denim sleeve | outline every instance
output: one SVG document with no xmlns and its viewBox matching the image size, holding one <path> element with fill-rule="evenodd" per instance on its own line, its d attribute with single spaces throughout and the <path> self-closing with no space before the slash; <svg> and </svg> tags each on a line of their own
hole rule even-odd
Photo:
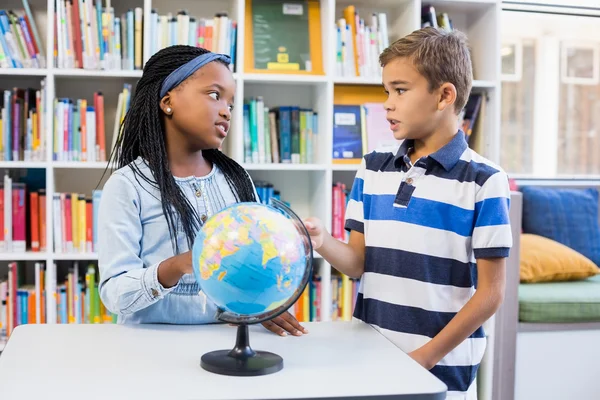
<svg viewBox="0 0 600 400">
<path fill-rule="evenodd" d="M 113 313 L 123 315 L 130 314 L 147 307 L 161 299 L 175 287 L 166 289 L 158 282 L 157 273 L 160 262 L 153 265 L 144 265 L 140 257 L 141 241 L 143 232 L 140 214 L 140 196 L 134 184 L 125 176 L 117 172 L 110 177 L 103 188 L 98 215 L 99 295 L 106 308 Z"/>
</svg>

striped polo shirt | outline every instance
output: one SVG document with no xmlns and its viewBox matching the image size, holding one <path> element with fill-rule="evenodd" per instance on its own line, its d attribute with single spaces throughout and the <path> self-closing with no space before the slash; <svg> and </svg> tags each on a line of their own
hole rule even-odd
<svg viewBox="0 0 600 400">
<path fill-rule="evenodd" d="M 474 294 L 477 284 L 476 259 L 482 258 L 507 257 L 513 242 L 509 222 L 509 183 L 505 171 L 468 148 L 463 131 L 458 131 L 451 141 L 438 151 L 411 164 L 412 140 L 405 140 L 395 152 L 373 152 L 364 156 L 354 181 L 346 214 L 346 229 L 364 233 L 366 248 L 364 273 L 361 280 L 354 316 L 372 325 L 406 353 L 421 347 L 442 330 Z M 449 398 L 476 399 L 474 380 L 486 346 L 485 334 L 481 326 L 468 338 L 443 358 L 431 371 L 448 386 Z"/>
</svg>

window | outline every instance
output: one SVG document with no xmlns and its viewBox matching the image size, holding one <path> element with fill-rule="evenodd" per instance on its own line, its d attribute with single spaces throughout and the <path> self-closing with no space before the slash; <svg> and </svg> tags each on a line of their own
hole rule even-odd
<svg viewBox="0 0 600 400">
<path fill-rule="evenodd" d="M 565 8 L 545 7 L 542 14 L 529 7 L 525 13 L 516 4 L 505 5 L 502 14 L 502 43 L 501 164 L 511 175 L 552 178 L 581 177 L 600 178 L 600 9 L 579 8 L 570 13 Z"/>
</svg>

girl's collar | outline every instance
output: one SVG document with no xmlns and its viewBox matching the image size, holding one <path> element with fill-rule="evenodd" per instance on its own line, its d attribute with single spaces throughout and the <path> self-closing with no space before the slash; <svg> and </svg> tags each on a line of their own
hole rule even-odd
<svg viewBox="0 0 600 400">
<path fill-rule="evenodd" d="M 194 180 L 205 180 L 211 178 L 215 174 L 218 169 L 217 165 L 213 163 L 212 169 L 211 170 L 207 175 L 201 176 L 195 176 L 193 175 L 185 177 L 178 177 L 173 175 L 173 179 L 174 178 L 176 182 L 188 182 Z M 141 163 L 148 168 L 149 168 L 149 166 L 145 159 L 144 160 L 141 156 L 135 161 Z"/>
</svg>

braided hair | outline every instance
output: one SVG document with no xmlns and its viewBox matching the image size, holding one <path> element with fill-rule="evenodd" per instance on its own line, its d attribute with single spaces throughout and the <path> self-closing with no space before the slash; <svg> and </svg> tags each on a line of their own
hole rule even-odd
<svg viewBox="0 0 600 400">
<path fill-rule="evenodd" d="M 161 111 L 159 94 L 162 83 L 171 72 L 186 63 L 208 51 L 202 48 L 182 45 L 178 45 L 162 49 L 150 58 L 144 67 L 143 74 L 137 85 L 130 107 L 123 121 L 121 133 L 111 154 L 111 165 L 118 169 L 127 166 L 132 169 L 138 183 L 140 177 L 160 192 L 163 211 L 168 223 L 169 231 L 175 254 L 180 253 L 176 237 L 176 222 L 179 217 L 190 248 L 191 250 L 197 232 L 202 224 L 198 214 L 177 184 L 171 172 L 166 148 L 164 122 Z M 217 149 L 202 150 L 203 157 L 222 171 L 237 202 L 255 202 L 256 198 L 252 182 L 246 171 L 236 162 Z M 152 172 L 154 180 L 145 176 L 134 161 L 139 157 L 143 158 Z"/>
</svg>

